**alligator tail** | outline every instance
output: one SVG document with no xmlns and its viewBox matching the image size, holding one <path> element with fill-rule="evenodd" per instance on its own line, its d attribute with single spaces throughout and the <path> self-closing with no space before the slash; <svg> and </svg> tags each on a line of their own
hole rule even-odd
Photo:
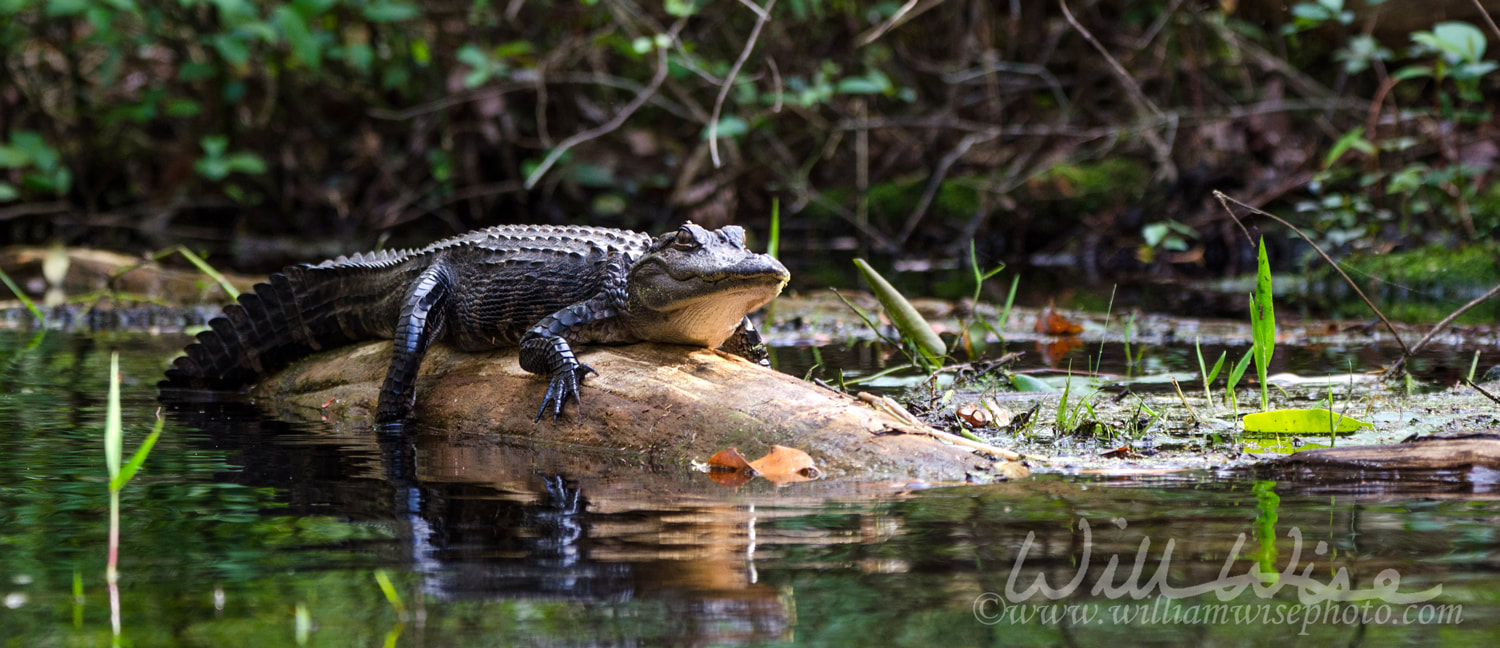
<svg viewBox="0 0 1500 648">
<path fill-rule="evenodd" d="M 227 306 L 222 316 L 209 321 L 210 330 L 201 332 L 174 362 L 159 386 L 163 388 L 237 390 L 318 350 L 337 347 L 359 340 L 387 337 L 395 315 L 381 316 L 390 306 L 391 291 L 385 290 L 382 281 L 369 281 L 376 268 L 356 265 L 337 267 L 293 265 L 269 277 L 269 281 L 255 285 L 253 291 L 242 293 L 236 303 Z M 364 287 L 355 294 L 349 292 L 352 287 Z"/>
</svg>

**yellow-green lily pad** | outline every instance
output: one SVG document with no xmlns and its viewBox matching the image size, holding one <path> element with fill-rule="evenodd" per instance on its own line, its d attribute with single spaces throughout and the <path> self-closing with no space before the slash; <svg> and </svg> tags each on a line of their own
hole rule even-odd
<svg viewBox="0 0 1500 648">
<path fill-rule="evenodd" d="M 1347 415 L 1342 415 L 1323 408 L 1311 409 L 1283 409 L 1245 415 L 1242 420 L 1244 429 L 1248 433 L 1281 434 L 1349 434 L 1371 425 Z"/>
</svg>

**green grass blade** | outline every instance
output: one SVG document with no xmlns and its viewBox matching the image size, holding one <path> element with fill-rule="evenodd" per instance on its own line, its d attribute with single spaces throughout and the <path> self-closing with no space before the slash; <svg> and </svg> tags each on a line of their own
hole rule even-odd
<svg viewBox="0 0 1500 648">
<path fill-rule="evenodd" d="M 856 258 L 854 262 L 862 276 L 875 294 L 893 324 L 903 336 L 912 339 L 919 351 L 929 359 L 938 364 L 946 353 L 946 346 L 930 325 L 903 295 L 862 259 Z"/>
<path fill-rule="evenodd" d="M 111 478 L 109 486 L 111 490 L 117 491 L 123 488 L 133 477 L 150 454 L 151 449 L 157 441 L 163 429 L 164 419 L 158 416 L 151 433 L 146 437 L 121 469 L 118 474 Z"/>
<path fill-rule="evenodd" d="M 774 258 L 777 257 L 779 246 L 780 231 L 779 212 L 779 198 L 774 198 L 772 208 L 769 236 L 766 254 Z"/>
<path fill-rule="evenodd" d="M 400 618 L 405 619 L 407 614 L 402 598 L 385 571 L 381 569 L 374 570 L 374 576 L 379 586 L 385 597 Z"/>
<path fill-rule="evenodd" d="M 176 250 L 201 271 L 217 282 L 224 291 L 233 299 L 237 299 L 240 293 L 225 277 L 198 255 L 184 246 L 179 246 Z"/>
<path fill-rule="evenodd" d="M 1231 370 L 1227 377 L 1226 396 L 1231 406 L 1237 410 L 1237 398 L 1235 394 L 1237 385 L 1244 373 L 1247 369 L 1254 355 L 1254 347 L 1246 351 L 1246 354 L 1236 364 Z"/>
<path fill-rule="evenodd" d="M 22 303 L 39 323 L 45 323 L 45 317 L 33 301 L 27 296 L 22 291 L 9 275 L 0 269 L 0 280 Z"/>
<path fill-rule="evenodd" d="M 111 358 L 107 404 L 105 439 L 105 451 L 108 473 L 112 481 L 120 474 L 122 434 L 119 377 L 119 370 L 118 353 L 111 353 Z"/>
<path fill-rule="evenodd" d="M 1015 297 L 1018 289 L 1019 275 L 1014 276 L 1005 302 L 1001 311 L 997 329 L 1003 332 L 1011 313 Z M 1003 333 L 1000 336 L 1003 341 Z"/>
</svg>

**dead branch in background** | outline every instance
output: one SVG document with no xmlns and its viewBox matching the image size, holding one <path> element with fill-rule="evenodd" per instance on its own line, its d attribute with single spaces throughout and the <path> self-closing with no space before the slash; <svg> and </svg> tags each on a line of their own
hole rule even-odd
<svg viewBox="0 0 1500 648">
<path fill-rule="evenodd" d="M 657 59 L 655 72 L 649 84 L 644 88 L 609 121 L 594 128 L 583 131 L 570 136 L 553 149 L 548 154 L 527 179 L 524 186 L 527 190 L 532 189 L 539 180 L 561 156 L 574 146 L 610 133 L 620 127 L 628 118 L 654 95 L 666 78 L 669 68 L 666 48 L 656 47 Z M 686 24 L 687 17 L 677 19 L 669 31 L 669 37 L 674 38 Z"/>
<path fill-rule="evenodd" d="M 739 72 L 753 50 L 762 29 L 769 18 L 777 0 L 769 0 L 763 9 L 746 0 L 740 0 L 757 13 L 757 20 L 739 56 L 731 68 L 720 88 L 709 123 L 709 133 L 710 153 L 714 167 L 719 169 L 722 165 L 717 144 L 717 129 L 724 102 Z"/>
<path fill-rule="evenodd" d="M 1064 0 L 1058 0 L 1059 6 L 1065 18 L 1073 28 L 1081 34 L 1105 60 L 1133 102 L 1141 112 L 1147 113 L 1160 122 L 1173 123 L 1175 128 L 1175 119 L 1171 118 L 1146 96 L 1139 86 L 1123 67 L 1093 35 L 1075 17 Z M 1175 166 L 1171 158 L 1171 146 L 1153 129 L 1142 129 L 1142 134 L 1157 156 L 1157 164 L 1168 181 L 1176 178 Z"/>
<path fill-rule="evenodd" d="M 1231 202 L 1255 214 L 1270 218 L 1290 229 L 1310 245 L 1351 287 L 1384 324 L 1402 348 L 1405 356 L 1409 357 L 1414 352 L 1404 341 L 1394 326 L 1338 264 L 1315 242 L 1300 229 L 1278 216 L 1239 201 L 1215 189 L 1213 194 L 1221 203 L 1228 214 L 1238 222 L 1238 218 L 1227 203 Z M 1246 230 L 1247 239 L 1250 235 Z"/>
</svg>

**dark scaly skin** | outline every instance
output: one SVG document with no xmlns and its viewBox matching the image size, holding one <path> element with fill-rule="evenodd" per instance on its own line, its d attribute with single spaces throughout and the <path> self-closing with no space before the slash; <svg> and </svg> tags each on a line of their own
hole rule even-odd
<svg viewBox="0 0 1500 648">
<path fill-rule="evenodd" d="M 593 227 L 501 226 L 467 233 L 415 250 L 375 253 L 286 268 L 225 309 L 167 373 L 163 388 L 237 389 L 313 351 L 368 339 L 393 339 L 393 354 L 379 398 L 377 419 L 383 423 L 408 419 L 415 401 L 415 382 L 422 358 L 433 341 L 470 351 L 517 345 L 523 369 L 550 378 L 536 419 L 551 409 L 554 420 L 568 400 L 579 400 L 579 384 L 593 369 L 577 361 L 572 344 L 652 341 L 721 348 L 767 366 L 765 346 L 746 316 L 778 294 L 790 275 L 776 259 L 746 250 L 742 228 L 731 226 L 711 232 L 690 223 L 654 239 L 642 233 Z"/>
</svg>

